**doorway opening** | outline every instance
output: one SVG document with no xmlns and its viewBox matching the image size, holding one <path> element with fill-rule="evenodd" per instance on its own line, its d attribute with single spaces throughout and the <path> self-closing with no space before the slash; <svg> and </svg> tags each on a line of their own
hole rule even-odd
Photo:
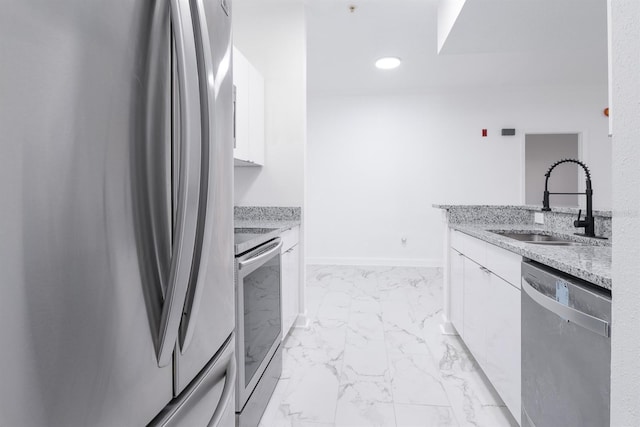
<svg viewBox="0 0 640 427">
<path fill-rule="evenodd" d="M 580 159 L 580 135 L 576 133 L 568 133 L 564 134 L 525 134 L 525 205 L 542 205 L 546 172 L 553 163 L 562 159 Z M 554 170 L 549 183 L 551 192 L 566 192 L 577 193 L 579 189 L 579 168 L 562 165 Z M 551 206 L 578 207 L 578 195 L 553 195 L 551 202 Z"/>
</svg>

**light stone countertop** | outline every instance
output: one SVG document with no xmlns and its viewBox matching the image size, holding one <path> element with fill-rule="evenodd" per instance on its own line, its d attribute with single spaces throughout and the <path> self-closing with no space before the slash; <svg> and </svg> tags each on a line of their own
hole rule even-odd
<svg viewBox="0 0 640 427">
<path fill-rule="evenodd" d="M 301 225 L 301 207 L 245 206 L 234 206 L 234 227 L 236 233 L 256 234 L 256 237 L 244 242 L 235 244 L 235 253 L 237 254 L 253 248 L 265 242 L 278 236 L 284 232 L 296 226 Z"/>
<path fill-rule="evenodd" d="M 285 231 L 300 225 L 301 220 L 258 220 L 246 219 L 240 220 L 236 219 L 234 222 L 234 228 L 236 232 L 254 233 L 256 228 L 260 230 L 255 237 L 250 240 L 240 243 L 234 243 L 234 250 L 236 255 L 249 250 L 267 241 L 277 237 Z"/>
<path fill-rule="evenodd" d="M 464 223 L 449 223 L 451 228 L 485 241 L 518 254 L 522 256 L 584 280 L 606 289 L 612 290 L 611 271 L 611 248 L 610 241 L 585 238 L 568 234 L 551 232 L 535 225 L 494 224 Z M 591 241 L 595 245 L 583 246 L 556 246 L 538 245 L 522 242 L 489 231 L 528 231 L 535 230 L 549 234 L 561 236 L 576 241 Z"/>
</svg>

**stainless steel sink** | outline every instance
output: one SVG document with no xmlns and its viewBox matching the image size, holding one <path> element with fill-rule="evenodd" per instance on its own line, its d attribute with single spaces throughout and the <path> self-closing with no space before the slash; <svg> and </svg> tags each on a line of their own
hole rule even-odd
<svg viewBox="0 0 640 427">
<path fill-rule="evenodd" d="M 573 241 L 562 237 L 533 232 L 514 232 L 492 231 L 492 232 L 509 238 L 527 243 L 542 245 L 561 246 L 583 246 L 587 243 Z"/>
<path fill-rule="evenodd" d="M 535 244 L 539 245 L 556 246 L 584 246 L 589 245 L 586 243 L 570 241 L 525 241 L 525 243 Z"/>
</svg>

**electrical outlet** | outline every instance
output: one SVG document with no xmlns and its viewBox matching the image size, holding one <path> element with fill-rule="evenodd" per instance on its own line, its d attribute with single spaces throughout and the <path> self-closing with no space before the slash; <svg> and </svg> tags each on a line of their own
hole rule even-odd
<svg viewBox="0 0 640 427">
<path fill-rule="evenodd" d="M 534 217 L 534 222 L 537 224 L 544 224 L 544 213 L 542 212 L 535 212 Z"/>
</svg>

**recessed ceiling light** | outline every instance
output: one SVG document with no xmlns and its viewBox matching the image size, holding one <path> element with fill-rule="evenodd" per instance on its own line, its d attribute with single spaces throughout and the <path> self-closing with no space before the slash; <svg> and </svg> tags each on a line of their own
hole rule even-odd
<svg viewBox="0 0 640 427">
<path fill-rule="evenodd" d="M 397 68 L 400 64 L 401 62 L 400 58 L 396 57 L 382 57 L 376 61 L 375 66 L 380 69 L 386 69 L 384 70 Z"/>
</svg>

